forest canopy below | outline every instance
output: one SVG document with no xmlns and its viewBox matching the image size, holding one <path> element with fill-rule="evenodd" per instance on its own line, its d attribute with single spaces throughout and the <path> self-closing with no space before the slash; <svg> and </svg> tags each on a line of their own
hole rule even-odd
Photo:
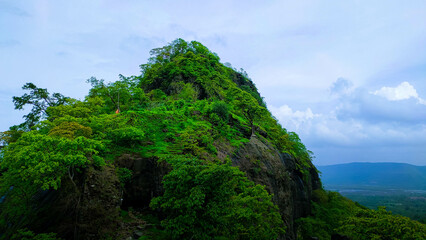
<svg viewBox="0 0 426 240">
<path fill-rule="evenodd" d="M 152 222 L 156 227 L 146 230 L 140 239 L 273 239 L 282 238 L 291 230 L 287 227 L 294 219 L 286 219 L 273 199 L 274 195 L 261 184 L 255 183 L 231 161 L 237 151 L 254 138 L 293 159 L 296 172 L 305 186 L 312 185 L 313 156 L 296 134 L 283 128 L 271 114 L 253 82 L 244 70 L 237 70 L 220 62 L 220 58 L 199 42 L 177 39 L 168 45 L 151 51 L 151 57 L 146 64 L 141 64 L 141 75 L 127 77 L 120 75 L 119 80 L 112 83 L 93 77 L 88 80 L 92 87 L 84 100 L 73 99 L 29 83 L 22 88 L 28 93 L 13 99 L 16 109 L 31 107 L 31 111 L 24 117 L 24 122 L 11 127 L 0 135 L 3 146 L 0 156 L 0 239 L 76 239 L 94 231 L 102 239 L 119 239 L 127 236 L 126 228 L 118 227 L 135 222 Z M 317 189 L 313 191 L 311 214 L 296 220 L 298 239 L 316 237 L 329 240 L 334 233 L 357 239 L 426 239 L 425 225 L 401 216 L 393 215 L 384 209 L 369 210 L 335 193 Z M 109 190 L 98 194 L 103 198 L 113 197 L 117 201 L 125 194 L 136 173 L 119 162 L 124 154 L 152 161 L 163 170 L 158 194 L 152 192 L 146 209 L 133 209 L 129 206 L 111 210 L 105 219 L 84 215 L 87 184 L 91 177 L 103 176 L 98 184 Z M 43 207 L 42 199 L 55 193 L 65 201 L 69 220 L 62 228 L 46 227 L 37 222 L 47 221 L 39 215 Z M 261 172 L 265 167 L 254 159 L 254 173 Z M 104 213 L 104 206 L 91 206 L 93 213 Z M 93 219 L 90 226 L 77 224 L 85 218 Z M 287 173 L 282 173 L 282 181 L 291 181 Z"/>
</svg>

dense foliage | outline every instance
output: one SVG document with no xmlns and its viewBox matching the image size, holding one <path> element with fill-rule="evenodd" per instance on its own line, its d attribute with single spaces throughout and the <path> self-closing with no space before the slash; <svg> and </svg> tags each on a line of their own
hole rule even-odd
<svg viewBox="0 0 426 240">
<path fill-rule="evenodd" d="M 379 207 L 378 210 L 372 210 L 358 204 L 346 198 L 335 192 L 327 192 L 323 190 L 316 190 L 314 199 L 312 216 L 302 218 L 297 221 L 299 226 L 299 239 L 309 239 L 313 236 L 323 239 L 331 239 L 332 234 L 338 234 L 349 237 L 354 240 L 381 239 L 426 239 L 426 225 L 403 216 L 395 215 L 388 211 L 383 207 Z"/>
<path fill-rule="evenodd" d="M 226 239 L 275 239 L 280 233 L 284 233 L 283 224 L 277 208 L 271 201 L 271 197 L 261 185 L 255 185 L 246 178 L 245 174 L 235 167 L 231 167 L 229 163 L 208 163 L 204 164 L 196 159 L 175 158 L 171 157 L 166 160 L 173 166 L 173 170 L 163 178 L 165 191 L 164 195 L 153 199 L 151 203 L 151 207 L 158 207 L 163 209 L 168 217 L 162 222 L 167 230 L 171 231 L 175 239 L 210 239 L 214 237 Z"/>
<path fill-rule="evenodd" d="M 342 195 L 367 207 L 371 209 L 375 209 L 380 206 L 386 206 L 386 210 L 392 211 L 392 213 L 402 215 L 418 221 L 426 225 L 426 193 L 418 192 L 411 192 L 400 190 L 378 189 L 366 189 L 358 188 L 356 192 L 341 192 Z"/>
<path fill-rule="evenodd" d="M 68 200 L 78 213 L 84 187 L 75 183 L 88 168 L 94 169 L 113 168 L 122 188 L 132 180 L 133 173 L 129 169 L 117 166 L 117 159 L 124 154 L 133 154 L 145 159 L 150 159 L 170 170 L 163 180 L 164 194 L 153 199 L 151 203 L 152 210 L 161 221 L 163 229 L 158 229 L 165 235 L 177 239 L 204 239 L 208 238 L 247 239 L 273 239 L 284 233 L 283 221 L 265 188 L 248 180 L 245 174 L 237 168 L 230 166 L 229 160 L 236 151 L 253 136 L 271 144 L 281 152 L 290 154 L 296 161 L 296 167 L 306 183 L 310 181 L 311 155 L 297 135 L 282 128 L 267 109 L 255 86 L 243 70 L 239 71 L 221 63 L 219 57 L 197 41 L 189 42 L 179 39 L 164 47 L 152 50 L 148 63 L 141 65 L 142 72 L 140 76 L 123 77 L 113 83 L 106 83 L 93 77 L 88 80 L 92 87 L 84 101 L 67 98 L 57 93 L 50 95 L 46 89 L 39 88 L 30 83 L 23 87 L 31 92 L 14 98 L 16 109 L 22 109 L 26 104 L 33 107 L 23 124 L 15 126 L 0 134 L 0 139 L 6 146 L 0 151 L 0 232 L 4 233 L 0 238 L 8 238 L 15 234 L 53 238 L 54 234 L 40 232 L 40 229 L 31 229 L 30 222 L 36 219 L 36 196 L 50 191 L 61 190 L 66 182 L 71 187 L 66 189 L 73 197 Z M 337 200 L 338 196 L 319 194 L 320 202 L 314 205 L 314 217 L 301 220 L 301 230 L 314 236 L 324 232 L 324 236 L 329 236 L 338 226 L 326 219 L 331 218 L 346 221 L 355 214 L 350 204 Z M 110 229 L 103 237 L 113 233 L 115 229 Z M 351 229 L 342 229 L 349 236 Z M 219 157 L 219 151 L 226 156 Z M 76 220 L 73 227 L 79 227 Z"/>
<path fill-rule="evenodd" d="M 351 216 L 342 221 L 340 227 L 335 230 L 350 237 L 353 239 L 396 239 L 406 240 L 413 239 L 426 239 L 426 227 L 425 225 L 402 216 L 394 215 L 389 212 L 383 207 L 379 207 L 377 211 L 366 209 L 361 209 L 356 212 L 354 216 Z"/>
</svg>

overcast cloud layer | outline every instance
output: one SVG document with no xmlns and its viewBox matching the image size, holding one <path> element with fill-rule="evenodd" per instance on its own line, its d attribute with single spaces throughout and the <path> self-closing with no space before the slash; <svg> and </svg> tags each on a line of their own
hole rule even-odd
<svg viewBox="0 0 426 240">
<path fill-rule="evenodd" d="M 21 121 L 25 112 L 13 110 L 12 96 L 22 95 L 21 86 L 27 81 L 74 98 L 84 98 L 90 86 L 84 81 L 92 76 L 114 82 L 118 75 L 139 75 L 139 65 L 146 62 L 150 49 L 163 46 L 177 38 L 199 41 L 235 67 L 245 69 L 265 98 L 269 108 L 285 128 L 298 133 L 306 146 L 316 154 L 315 164 L 320 165 L 358 161 L 390 161 L 426 165 L 426 1 L 192 1 L 24 1 L 0 0 L 0 132 Z"/>
</svg>

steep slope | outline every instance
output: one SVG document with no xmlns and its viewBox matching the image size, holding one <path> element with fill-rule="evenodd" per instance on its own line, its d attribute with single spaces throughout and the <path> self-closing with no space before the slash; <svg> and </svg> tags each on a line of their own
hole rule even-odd
<svg viewBox="0 0 426 240">
<path fill-rule="evenodd" d="M 119 81 L 109 84 L 95 78 L 88 79 L 93 86 L 84 102 L 66 98 L 64 103 L 53 105 L 34 114 L 45 121 L 15 126 L 1 136 L 8 144 L 2 152 L 2 194 L 5 200 L 1 204 L 3 238 L 26 228 L 37 233 L 54 232 L 67 239 L 125 238 L 127 232 L 131 233 L 142 220 L 123 221 L 119 209 L 135 209 L 137 214 L 150 214 L 163 221 L 164 229 L 175 238 L 190 238 L 191 234 L 209 234 L 205 237 L 222 236 L 242 236 L 256 233 L 296 240 L 295 219 L 309 215 L 313 190 L 322 188 L 317 173 L 311 162 L 311 154 L 300 141 L 297 135 L 281 127 L 270 113 L 253 83 L 243 71 L 239 72 L 220 63 L 220 58 L 198 42 L 188 42 L 178 39 L 167 46 L 152 50 L 148 63 L 141 66 L 141 76 L 121 77 Z M 166 199 L 161 197 L 171 193 L 169 180 L 176 176 L 191 193 Z M 199 205 L 192 218 L 181 219 L 185 212 L 176 207 L 178 202 L 167 203 L 176 197 L 179 204 L 191 204 L 191 211 Z M 42 102 L 49 96 L 47 91 L 33 87 L 33 98 Z M 209 206 L 229 207 L 228 212 L 208 212 Z M 49 213 L 50 218 L 34 220 L 39 213 Z M 224 178 L 216 178 L 209 172 L 220 172 Z M 204 169 L 199 174 L 190 169 Z M 200 200 L 187 199 L 190 194 Z M 204 221 L 215 224 L 200 225 Z M 221 194 L 221 199 L 215 198 L 215 194 Z M 274 219 L 276 210 L 280 219 Z M 19 102 L 23 105 L 35 102 Z M 264 226 L 257 230 L 252 226 Z M 41 98 L 37 92 L 45 93 Z M 270 198 L 274 204 L 269 206 Z M 223 227 L 214 227 L 223 223 Z M 44 151 L 46 145 L 50 150 Z"/>
</svg>

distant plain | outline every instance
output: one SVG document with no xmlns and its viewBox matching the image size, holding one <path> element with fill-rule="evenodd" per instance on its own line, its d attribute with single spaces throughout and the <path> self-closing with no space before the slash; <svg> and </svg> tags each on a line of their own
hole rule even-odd
<svg viewBox="0 0 426 240">
<path fill-rule="evenodd" d="M 425 187 L 426 181 L 426 167 L 397 163 L 350 163 L 348 164 L 343 164 L 324 166 L 317 166 L 322 174 L 322 179 L 325 190 L 337 191 L 344 196 L 365 206 L 372 209 L 377 209 L 378 206 L 384 206 L 393 213 L 409 217 L 426 224 L 426 191 Z"/>
</svg>

